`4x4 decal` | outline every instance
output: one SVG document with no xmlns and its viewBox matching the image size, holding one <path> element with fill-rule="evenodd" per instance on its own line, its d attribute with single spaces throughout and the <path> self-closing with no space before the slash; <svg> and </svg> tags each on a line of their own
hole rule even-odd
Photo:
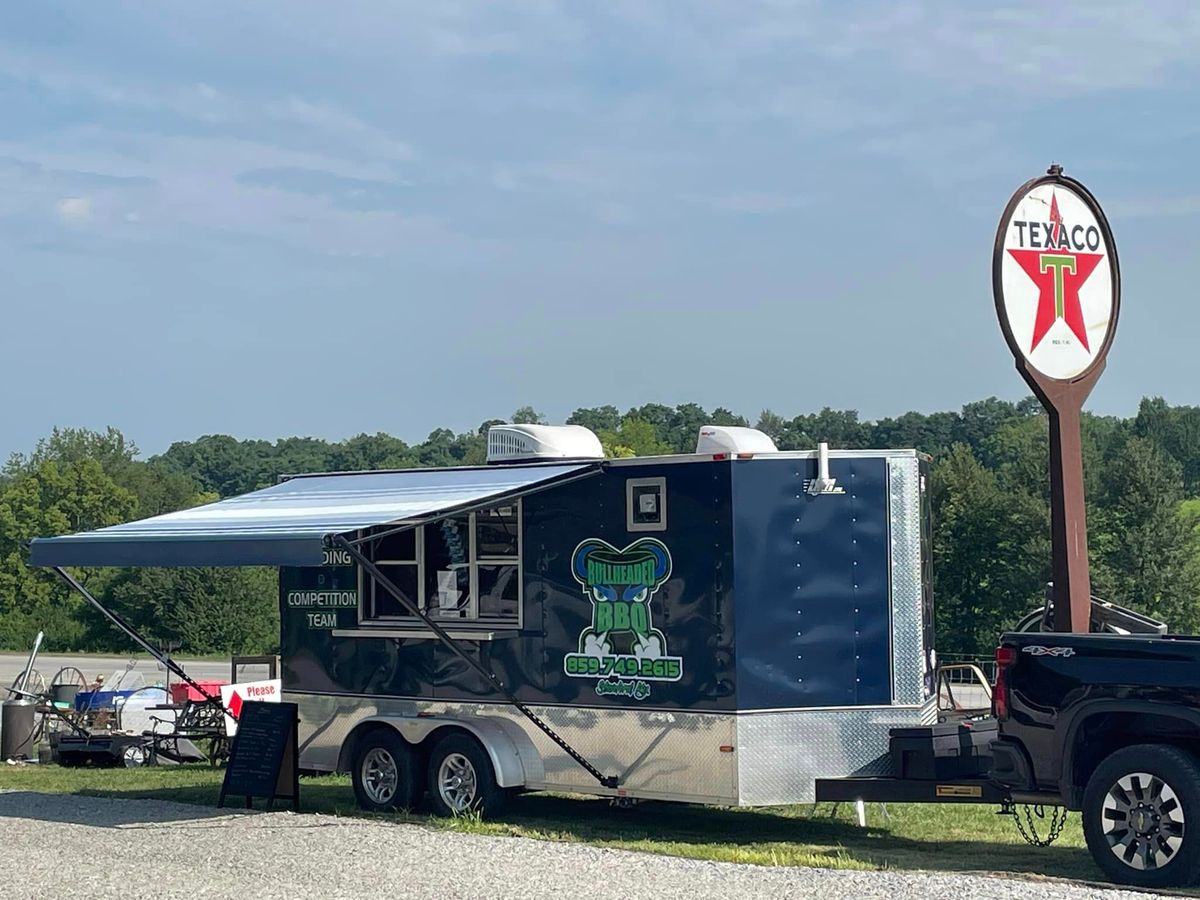
<svg viewBox="0 0 1200 900">
<path fill-rule="evenodd" d="M 1022 652 L 1038 657 L 1050 656 L 1063 658 L 1075 655 L 1075 650 L 1070 647 L 1049 647 L 1038 645 L 1033 645 L 1022 648 Z"/>
</svg>

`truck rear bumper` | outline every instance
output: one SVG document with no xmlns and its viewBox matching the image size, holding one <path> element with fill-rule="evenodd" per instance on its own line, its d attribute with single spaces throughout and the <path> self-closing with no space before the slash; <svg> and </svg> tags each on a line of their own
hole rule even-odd
<svg viewBox="0 0 1200 900">
<path fill-rule="evenodd" d="M 989 775 L 991 780 L 1014 791 L 1034 791 L 1036 787 L 1034 780 L 1032 766 L 1028 755 L 1020 743 L 1003 738 L 999 738 L 991 743 L 992 764 Z"/>
<path fill-rule="evenodd" d="M 887 777 L 850 777 L 842 778 L 818 779 L 814 785 L 817 802 L 848 802 L 860 800 L 867 802 L 935 803 L 980 803 L 998 805 L 1008 799 L 1010 792 L 985 779 L 930 780 Z"/>
</svg>

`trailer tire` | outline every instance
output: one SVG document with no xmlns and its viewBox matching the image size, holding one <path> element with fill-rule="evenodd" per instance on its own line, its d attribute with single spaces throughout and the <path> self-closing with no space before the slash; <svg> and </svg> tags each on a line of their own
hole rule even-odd
<svg viewBox="0 0 1200 900">
<path fill-rule="evenodd" d="M 1096 864 L 1111 880 L 1147 888 L 1192 885 L 1200 878 L 1200 766 L 1194 756 L 1176 747 L 1162 744 L 1143 744 L 1120 749 L 1103 760 L 1092 774 L 1085 789 L 1082 811 L 1085 840 Z"/>
<path fill-rule="evenodd" d="M 353 788 L 357 804 L 362 809 L 375 812 L 386 812 L 412 808 L 416 791 L 413 750 L 392 727 L 382 727 L 368 731 L 356 740 L 351 771 Z"/>
<path fill-rule="evenodd" d="M 498 785 L 490 758 L 479 742 L 466 734 L 452 733 L 439 739 L 430 752 L 428 770 L 428 798 L 436 815 L 450 817 L 474 812 L 484 818 L 497 814 L 504 806 L 508 796 L 506 791 Z"/>
</svg>

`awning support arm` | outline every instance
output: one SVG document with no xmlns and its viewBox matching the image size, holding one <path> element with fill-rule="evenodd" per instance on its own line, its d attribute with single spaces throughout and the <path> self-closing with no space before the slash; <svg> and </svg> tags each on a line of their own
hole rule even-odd
<svg viewBox="0 0 1200 900">
<path fill-rule="evenodd" d="M 219 698 L 212 695 L 193 679 L 176 663 L 167 655 L 161 652 L 142 637 L 137 631 L 117 614 L 106 607 L 98 600 L 72 575 L 61 567 L 55 566 L 53 571 L 111 623 L 124 633 L 165 667 L 198 692 L 208 700 L 216 703 L 227 714 L 236 720 L 237 717 L 222 704 Z"/>
<path fill-rule="evenodd" d="M 496 675 L 464 651 L 453 637 L 398 589 L 359 549 L 342 535 L 331 535 L 327 540 L 349 553 L 362 568 L 368 574 L 409 612 L 421 620 L 448 649 L 475 671 L 486 679 L 503 697 L 600 783 L 603 787 L 614 789 L 619 785 L 619 777 L 605 775 L 583 757 L 521 701 L 499 679 Z"/>
</svg>

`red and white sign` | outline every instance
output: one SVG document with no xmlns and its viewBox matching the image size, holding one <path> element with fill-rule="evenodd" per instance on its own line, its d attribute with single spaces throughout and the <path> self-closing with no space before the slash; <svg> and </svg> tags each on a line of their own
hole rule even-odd
<svg viewBox="0 0 1200 900">
<path fill-rule="evenodd" d="M 998 309 L 1011 350 L 1044 376 L 1056 380 L 1072 380 L 1089 369 L 1106 350 L 1115 324 L 1119 284 L 1111 233 L 1096 201 L 1064 180 L 1045 179 L 1025 192 L 1014 197 L 1001 224 L 1001 233 L 997 242 Z"/>
<path fill-rule="evenodd" d="M 222 685 L 220 689 L 222 705 L 234 715 L 239 715 L 243 703 L 247 701 L 266 702 L 281 702 L 281 679 L 267 680 L 226 685 Z M 228 736 L 235 735 L 238 723 L 229 715 L 225 715 L 226 732 Z"/>
</svg>

